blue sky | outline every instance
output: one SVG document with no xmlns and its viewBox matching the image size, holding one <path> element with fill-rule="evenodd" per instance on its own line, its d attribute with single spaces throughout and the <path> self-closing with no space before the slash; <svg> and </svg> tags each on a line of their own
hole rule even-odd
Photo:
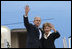
<svg viewBox="0 0 72 49">
<path fill-rule="evenodd" d="M 71 1 L 1 1 L 1 25 L 15 23 L 19 22 L 23 22 L 23 16 L 25 13 L 24 12 L 25 10 L 24 9 L 26 5 L 29 5 L 30 9 L 28 16 L 29 17 L 29 21 L 32 21 L 33 21 L 35 16 L 37 16 L 41 17 L 42 20 L 45 19 L 54 18 L 51 20 L 46 20 L 42 21 L 40 26 L 41 28 L 42 26 L 42 24 L 46 22 L 50 22 L 50 23 L 54 24 L 54 25 L 57 31 L 58 30 L 60 33 L 61 37 L 56 40 L 55 39 L 55 44 L 57 48 L 63 48 L 63 37 L 66 37 L 67 43 L 68 45 L 68 37 L 71 36 Z M 25 28 L 23 23 L 19 23 L 21 24 L 6 25 L 4 25 L 10 28 L 10 29 L 21 28 Z M 34 22 L 30 22 L 32 23 Z"/>
</svg>

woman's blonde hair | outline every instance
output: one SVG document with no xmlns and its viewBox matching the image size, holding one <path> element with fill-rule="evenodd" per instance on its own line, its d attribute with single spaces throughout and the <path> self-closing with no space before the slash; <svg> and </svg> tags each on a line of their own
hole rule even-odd
<svg viewBox="0 0 72 49">
<path fill-rule="evenodd" d="M 49 27 L 51 28 L 51 24 L 50 26 L 51 23 L 45 22 L 47 23 L 44 23 L 42 28 L 43 28 L 44 31 L 44 28 L 48 26 Z"/>
</svg>

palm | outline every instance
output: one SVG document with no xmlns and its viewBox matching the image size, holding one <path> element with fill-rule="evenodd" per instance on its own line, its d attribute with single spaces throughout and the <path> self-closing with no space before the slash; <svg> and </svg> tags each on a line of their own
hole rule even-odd
<svg viewBox="0 0 72 49">
<path fill-rule="evenodd" d="M 54 25 L 50 24 L 51 27 L 51 31 L 52 29 L 55 33 L 56 32 L 56 28 L 55 30 Z"/>
<path fill-rule="evenodd" d="M 29 6 L 27 5 L 26 4 L 25 11 L 26 17 L 28 14 L 29 10 Z"/>
</svg>

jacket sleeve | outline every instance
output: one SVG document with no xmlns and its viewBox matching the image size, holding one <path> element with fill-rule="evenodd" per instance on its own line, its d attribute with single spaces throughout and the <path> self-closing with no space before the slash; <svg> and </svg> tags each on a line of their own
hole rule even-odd
<svg viewBox="0 0 72 49">
<path fill-rule="evenodd" d="M 32 24 L 29 23 L 28 17 L 23 16 L 24 22 L 24 26 L 25 24 L 26 29 L 30 29 Z"/>
<path fill-rule="evenodd" d="M 57 30 L 55 34 L 55 32 L 52 33 L 52 37 L 54 40 L 60 37 L 60 35 L 58 31 Z"/>
</svg>

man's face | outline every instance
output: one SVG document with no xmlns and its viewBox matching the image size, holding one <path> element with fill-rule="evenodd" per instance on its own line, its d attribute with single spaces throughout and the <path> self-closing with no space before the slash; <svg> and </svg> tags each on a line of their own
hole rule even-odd
<svg viewBox="0 0 72 49">
<path fill-rule="evenodd" d="M 41 23 L 41 18 L 39 17 L 35 17 L 34 22 L 35 26 L 39 27 L 39 26 Z"/>
</svg>

